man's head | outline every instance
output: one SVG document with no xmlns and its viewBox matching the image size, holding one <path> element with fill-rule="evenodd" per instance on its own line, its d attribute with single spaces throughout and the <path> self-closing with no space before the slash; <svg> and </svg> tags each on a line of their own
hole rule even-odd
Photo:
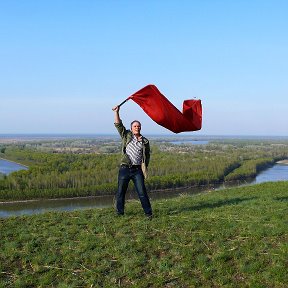
<svg viewBox="0 0 288 288">
<path fill-rule="evenodd" d="M 141 127 L 141 123 L 137 120 L 135 120 L 131 122 L 131 130 L 134 135 L 138 136 L 140 135 Z"/>
</svg>

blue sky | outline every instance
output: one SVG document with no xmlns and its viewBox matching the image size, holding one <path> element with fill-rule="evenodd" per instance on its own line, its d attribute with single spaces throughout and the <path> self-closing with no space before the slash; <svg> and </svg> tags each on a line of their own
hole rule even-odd
<svg viewBox="0 0 288 288">
<path fill-rule="evenodd" d="M 170 1 L 130 1 L 54 0 L 32 1 L 0 0 L 0 133 L 116 133 L 113 123 L 113 113 L 111 108 L 147 84 L 155 84 L 164 95 L 180 110 L 184 99 L 201 98 L 203 107 L 203 127 L 201 131 L 183 134 L 189 135 L 287 135 L 288 105 L 288 1 L 270 0 L 230 1 L 226 0 Z M 142 134 L 174 134 L 155 123 L 134 102 L 130 101 L 121 108 L 121 116 L 125 125 L 136 119 L 142 121 Z"/>
</svg>

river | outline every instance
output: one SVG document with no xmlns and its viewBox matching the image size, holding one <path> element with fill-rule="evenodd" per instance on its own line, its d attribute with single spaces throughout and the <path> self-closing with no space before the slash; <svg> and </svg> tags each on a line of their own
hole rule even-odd
<svg viewBox="0 0 288 288">
<path fill-rule="evenodd" d="M 37 214 L 52 211 L 70 211 L 82 209 L 113 207 L 114 196 L 100 196 L 98 197 L 90 197 L 80 198 L 62 199 L 46 200 L 48 199 L 38 200 L 24 201 L 5 203 L 0 203 L 0 218 L 4 218 L 13 216 Z M 288 181 L 288 165 L 282 164 L 275 164 L 274 166 L 265 170 L 258 174 L 256 178 L 249 184 L 257 184 L 270 181 Z M 202 188 L 178 189 L 155 192 L 151 192 L 149 195 L 152 201 L 156 199 L 165 199 L 175 197 L 182 193 L 191 194 L 195 194 L 209 190 L 206 186 Z M 133 194 L 127 194 L 127 199 L 138 199 L 134 192 Z M 221 185 L 220 189 L 225 188 L 225 185 Z"/>
<path fill-rule="evenodd" d="M 276 181 L 288 181 L 288 165 L 286 164 L 275 164 L 274 166 L 263 171 L 259 173 L 255 179 L 251 184 L 256 184 L 265 182 Z"/>
<path fill-rule="evenodd" d="M 0 158 L 0 173 L 7 175 L 13 172 L 21 170 L 26 170 L 29 168 L 27 167 L 17 163 Z"/>
</svg>

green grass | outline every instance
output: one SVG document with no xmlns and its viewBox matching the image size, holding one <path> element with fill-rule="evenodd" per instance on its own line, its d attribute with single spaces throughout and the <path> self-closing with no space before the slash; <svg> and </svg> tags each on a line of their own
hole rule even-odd
<svg viewBox="0 0 288 288">
<path fill-rule="evenodd" d="M 183 195 L 178 198 L 153 202 L 154 214 L 152 221 L 145 219 L 139 203 L 134 201 L 127 204 L 125 217 L 115 217 L 113 209 L 93 209 L 75 212 L 49 213 L 41 215 L 1 219 L 0 233 L 0 287 L 287 287 L 288 279 L 288 182 L 279 182 L 229 189 L 191 196 Z"/>
</svg>

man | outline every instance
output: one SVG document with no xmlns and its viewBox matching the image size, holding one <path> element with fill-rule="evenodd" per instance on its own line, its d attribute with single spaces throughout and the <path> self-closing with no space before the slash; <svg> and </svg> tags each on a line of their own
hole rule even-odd
<svg viewBox="0 0 288 288">
<path fill-rule="evenodd" d="M 144 181 L 144 175 L 140 165 L 142 165 L 147 169 L 150 158 L 150 147 L 148 139 L 144 137 L 140 134 L 141 128 L 141 123 L 136 120 L 131 123 L 131 130 L 126 130 L 120 118 L 119 112 L 120 108 L 118 105 L 111 109 L 115 112 L 114 117 L 114 123 L 122 139 L 122 154 L 121 163 L 118 176 L 118 188 L 116 196 L 116 211 L 118 215 L 124 215 L 125 197 L 129 182 L 132 179 L 137 193 L 146 216 L 150 219 L 152 219 L 152 209 L 146 189 Z"/>
</svg>

